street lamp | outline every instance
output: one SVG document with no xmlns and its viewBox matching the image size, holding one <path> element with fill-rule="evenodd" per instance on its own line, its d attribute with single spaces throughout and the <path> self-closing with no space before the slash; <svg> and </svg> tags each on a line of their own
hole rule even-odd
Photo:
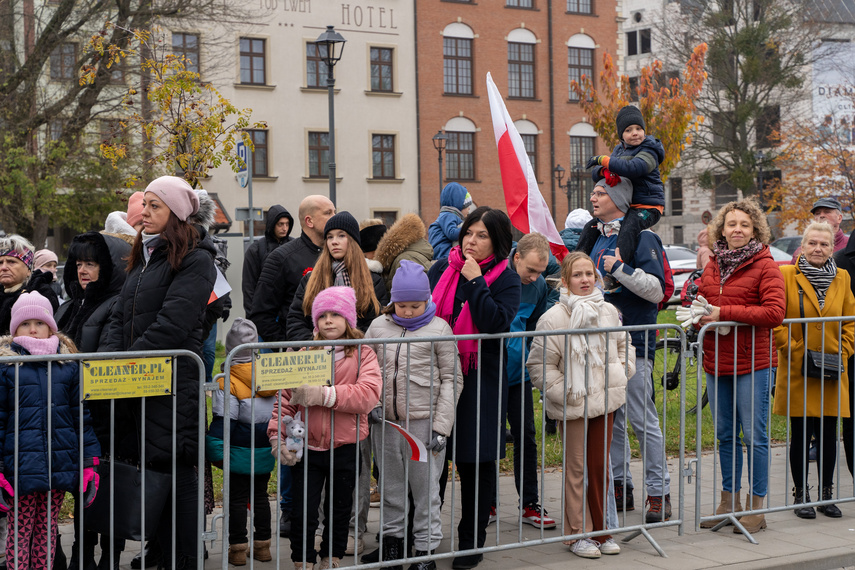
<svg viewBox="0 0 855 570">
<path fill-rule="evenodd" d="M 438 152 L 439 174 L 439 188 L 441 194 L 443 187 L 442 153 L 445 148 L 448 136 L 440 130 L 432 138 L 433 145 Z"/>
<path fill-rule="evenodd" d="M 566 170 L 558 163 L 553 170 L 553 175 L 557 186 L 559 190 L 564 192 L 567 196 L 568 212 L 572 210 L 571 202 L 571 198 L 569 190 L 570 181 L 568 179 L 568 183 L 562 185 L 562 180 L 564 177 Z"/>
<path fill-rule="evenodd" d="M 754 152 L 755 165 L 756 163 L 758 170 L 758 183 L 757 185 L 758 197 L 762 202 L 763 192 L 764 173 L 763 164 L 766 157 L 762 150 Z"/>
<path fill-rule="evenodd" d="M 584 197 L 582 188 L 583 186 L 583 174 L 584 168 L 581 163 L 577 163 L 573 168 L 573 171 L 575 175 L 577 184 L 577 207 L 582 208 L 584 207 Z"/>
<path fill-rule="evenodd" d="M 318 47 L 318 51 L 327 67 L 327 80 L 329 107 L 329 158 L 328 162 L 329 182 L 329 198 L 335 207 L 336 201 L 336 181 L 334 103 L 334 90 L 335 80 L 333 72 L 333 68 L 341 58 L 346 40 L 334 30 L 334 26 L 328 25 L 326 30 L 318 38 L 315 43 Z"/>
</svg>

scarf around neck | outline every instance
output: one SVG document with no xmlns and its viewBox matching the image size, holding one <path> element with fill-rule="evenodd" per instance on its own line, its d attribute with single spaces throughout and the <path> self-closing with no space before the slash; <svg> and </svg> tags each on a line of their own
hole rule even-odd
<svg viewBox="0 0 855 570">
<path fill-rule="evenodd" d="M 407 318 L 399 317 L 396 313 L 392 313 L 392 320 L 397 324 L 403 328 L 410 331 L 418 330 L 432 321 L 436 314 L 436 306 L 432 299 L 429 299 L 423 314 L 417 317 L 411 318 Z"/>
<path fill-rule="evenodd" d="M 452 325 L 452 329 L 455 335 L 479 334 L 479 332 L 472 319 L 471 311 L 468 300 L 463 305 L 456 321 L 452 324 L 456 291 L 460 276 L 460 272 L 465 262 L 460 246 L 456 246 L 450 250 L 447 269 L 443 273 L 435 288 L 433 293 L 437 307 L 436 315 Z M 464 376 L 477 362 L 478 340 L 462 340 L 457 343 Z M 503 259 L 487 271 L 484 277 L 488 288 L 508 266 L 508 259 Z M 482 270 L 495 260 L 495 256 L 491 256 L 478 263 Z"/>
<path fill-rule="evenodd" d="M 24 348 L 32 355 L 48 355 L 57 353 L 59 346 L 59 337 L 53 334 L 46 339 L 42 339 L 26 336 L 13 337 L 13 341 Z"/>
<path fill-rule="evenodd" d="M 145 264 L 149 261 L 153 252 L 161 243 L 160 234 L 146 234 L 145 232 L 141 232 L 141 238 L 143 242 L 143 252 Z"/>
<path fill-rule="evenodd" d="M 571 393 L 575 400 L 585 395 L 586 368 L 597 369 L 602 369 L 605 365 L 601 356 L 605 349 L 605 334 L 597 332 L 599 322 L 600 312 L 604 302 L 603 292 L 596 287 L 590 295 L 580 296 L 564 291 L 559 300 L 570 310 L 569 329 L 593 329 L 592 333 L 570 335 L 570 361 L 569 366 Z"/>
<path fill-rule="evenodd" d="M 619 233 L 621 225 L 623 218 L 619 218 L 608 222 L 597 221 L 597 226 L 600 233 L 606 237 L 610 237 L 611 236 Z"/>
<path fill-rule="evenodd" d="M 462 223 L 465 219 L 461 211 L 451 206 L 441 206 L 440 213 L 446 212 L 447 213 L 451 213 L 457 217 Z"/>
<path fill-rule="evenodd" d="M 729 250 L 725 239 L 721 238 L 713 245 L 713 249 L 720 271 L 720 285 L 723 285 L 736 269 L 749 259 L 761 251 L 765 246 L 755 238 L 752 238 L 749 243 L 742 247 Z"/>
<path fill-rule="evenodd" d="M 797 264 L 799 269 L 805 276 L 813 287 L 816 294 L 820 309 L 824 308 L 824 302 L 828 290 L 837 273 L 837 267 L 833 257 L 830 257 L 823 266 L 818 268 L 810 264 L 803 255 L 799 256 Z"/>
<path fill-rule="evenodd" d="M 334 286 L 343 286 L 352 287 L 351 281 L 346 267 L 344 261 L 332 261 L 332 267 L 334 275 Z"/>
</svg>

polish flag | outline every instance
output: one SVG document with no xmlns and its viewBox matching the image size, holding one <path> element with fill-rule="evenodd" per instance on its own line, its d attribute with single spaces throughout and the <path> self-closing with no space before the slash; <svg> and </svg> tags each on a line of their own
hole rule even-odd
<svg viewBox="0 0 855 570">
<path fill-rule="evenodd" d="M 214 266 L 217 274 L 215 284 L 208 302 L 210 304 L 224 296 L 231 291 L 231 287 L 223 274 L 218 267 Z"/>
<path fill-rule="evenodd" d="M 552 252 L 560 262 L 568 252 L 559 234 L 547 205 L 540 191 L 521 137 L 510 117 L 499 91 L 488 71 L 486 80 L 494 133 L 498 150 L 499 163 L 506 204 L 512 224 L 523 233 L 539 232 L 548 239 Z"/>
<path fill-rule="evenodd" d="M 411 455 L 410 459 L 414 461 L 427 462 L 428 456 L 428 452 L 423 442 L 399 425 L 390 421 L 386 420 L 386 424 L 396 429 L 409 444 L 411 451 Z"/>
</svg>

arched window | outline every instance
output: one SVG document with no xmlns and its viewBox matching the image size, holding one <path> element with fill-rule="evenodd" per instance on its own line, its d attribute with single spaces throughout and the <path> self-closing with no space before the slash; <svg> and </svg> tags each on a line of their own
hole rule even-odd
<svg viewBox="0 0 855 570">
<path fill-rule="evenodd" d="M 583 34 L 576 34 L 567 41 L 568 53 L 568 86 L 569 100 L 574 101 L 578 101 L 579 99 L 575 92 L 570 88 L 570 82 L 575 81 L 580 84 L 582 76 L 587 76 L 593 85 L 595 79 L 594 70 L 594 56 L 595 42 L 590 36 Z"/>
<path fill-rule="evenodd" d="M 464 24 L 456 22 L 446 26 L 443 33 L 444 93 L 450 94 L 469 95 L 473 94 L 473 46 L 474 34 L 471 28 Z"/>
<path fill-rule="evenodd" d="M 454 117 L 447 122 L 444 129 L 447 136 L 446 147 L 446 168 L 445 177 L 447 181 L 470 180 L 475 180 L 475 146 L 474 139 L 477 129 L 472 121 L 463 117 Z"/>
<path fill-rule="evenodd" d="M 538 171 L 537 146 L 539 130 L 535 124 L 526 119 L 521 119 L 514 122 L 514 124 L 521 136 L 525 149 L 530 161 L 536 180 Z"/>
<path fill-rule="evenodd" d="M 509 80 L 508 91 L 509 97 L 528 98 L 535 98 L 535 48 L 537 41 L 535 35 L 529 30 L 522 28 L 518 28 L 511 31 L 507 38 L 508 44 L 508 74 Z"/>
</svg>

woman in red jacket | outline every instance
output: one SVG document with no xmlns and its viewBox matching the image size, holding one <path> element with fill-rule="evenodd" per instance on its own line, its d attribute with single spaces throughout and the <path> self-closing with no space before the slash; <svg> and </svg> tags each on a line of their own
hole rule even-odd
<svg viewBox="0 0 855 570">
<path fill-rule="evenodd" d="M 772 329 L 781 324 L 785 315 L 786 303 L 783 277 L 769 251 L 770 231 L 763 211 L 755 200 L 748 199 L 724 205 L 709 227 L 709 239 L 714 256 L 703 272 L 699 292 L 712 305 L 710 314 L 700 319 L 700 325 L 718 321 L 735 321 L 743 324 L 736 327 L 717 327 L 705 334 L 703 364 L 719 447 L 722 482 L 721 501 L 716 510 L 717 515 L 741 510 L 738 497 L 741 485 L 743 460 L 742 445 L 744 440 L 749 452 L 748 469 L 751 488 L 746 500 L 746 511 L 762 508 L 767 491 L 769 447 L 768 423 L 771 383 L 777 364 L 777 355 L 772 342 Z M 742 516 L 740 522 L 751 534 L 766 527 L 764 515 Z"/>
</svg>

